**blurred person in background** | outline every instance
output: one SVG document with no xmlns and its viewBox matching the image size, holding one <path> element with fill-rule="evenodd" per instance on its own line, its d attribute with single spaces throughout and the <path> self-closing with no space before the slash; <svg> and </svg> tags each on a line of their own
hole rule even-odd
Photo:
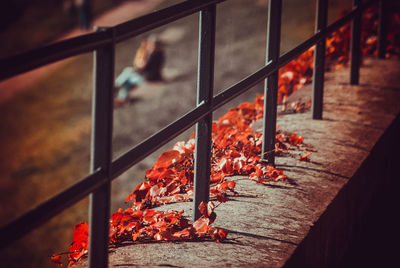
<svg viewBox="0 0 400 268">
<path fill-rule="evenodd" d="M 162 42 L 155 36 L 153 35 L 148 38 L 143 40 L 134 57 L 132 66 L 126 67 L 117 78 L 115 82 L 115 86 L 118 91 L 115 103 L 117 107 L 125 103 L 128 98 L 129 92 L 145 81 L 163 81 L 162 71 L 165 61 L 165 55 Z"/>
</svg>

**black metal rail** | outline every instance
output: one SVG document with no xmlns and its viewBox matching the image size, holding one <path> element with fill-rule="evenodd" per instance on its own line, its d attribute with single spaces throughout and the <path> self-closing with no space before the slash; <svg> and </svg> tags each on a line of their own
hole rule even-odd
<svg viewBox="0 0 400 268">
<path fill-rule="evenodd" d="M 213 97 L 216 5 L 225 0 L 190 0 L 113 27 L 99 28 L 96 32 L 56 43 L 15 56 L 0 60 L 0 81 L 53 62 L 80 54 L 94 51 L 94 78 L 92 122 L 91 174 L 0 229 L 0 249 L 5 247 L 90 194 L 89 219 L 90 223 L 89 262 L 90 267 L 108 267 L 108 222 L 110 210 L 110 185 L 111 181 L 153 152 L 196 123 L 194 219 L 199 217 L 197 206 L 202 201 L 207 201 L 209 197 L 209 189 L 212 113 L 221 106 L 263 81 L 265 85 L 263 159 L 274 165 L 274 155 L 268 152 L 274 150 L 278 81 L 278 72 L 280 68 L 316 44 L 314 60 L 312 118 L 322 120 L 324 73 L 325 41 L 327 36 L 347 23 L 352 22 L 351 57 L 351 68 L 350 83 L 357 84 L 359 80 L 361 21 L 362 11 L 378 0 L 370 0 L 364 3 L 360 0 L 354 0 L 354 8 L 350 13 L 327 26 L 327 14 L 328 0 L 317 0 L 316 28 L 313 36 L 283 55 L 279 57 L 282 0 L 269 0 L 267 51 L 266 64 L 257 71 Z M 115 44 L 122 41 L 184 17 L 200 11 L 199 51 L 197 97 L 197 106 L 189 112 L 113 161 L 111 160 L 113 103 L 112 98 Z M 380 0 L 379 47 L 379 57 L 385 57 L 385 0 Z"/>
</svg>

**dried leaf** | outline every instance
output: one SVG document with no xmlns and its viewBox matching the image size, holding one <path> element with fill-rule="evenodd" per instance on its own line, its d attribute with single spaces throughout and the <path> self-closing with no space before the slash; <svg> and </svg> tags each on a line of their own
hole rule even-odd
<svg viewBox="0 0 400 268">
<path fill-rule="evenodd" d="M 153 169 L 165 168 L 169 167 L 169 166 L 177 161 L 180 157 L 180 152 L 176 150 L 172 150 L 162 153 L 154 165 Z"/>
<path fill-rule="evenodd" d="M 298 160 L 303 161 L 309 161 L 309 158 L 308 158 L 311 154 L 312 153 L 308 153 L 304 155 L 299 158 Z"/>
<path fill-rule="evenodd" d="M 62 266 L 61 255 L 57 254 L 53 254 L 51 257 L 51 261 L 54 263 L 58 264 Z"/>
</svg>

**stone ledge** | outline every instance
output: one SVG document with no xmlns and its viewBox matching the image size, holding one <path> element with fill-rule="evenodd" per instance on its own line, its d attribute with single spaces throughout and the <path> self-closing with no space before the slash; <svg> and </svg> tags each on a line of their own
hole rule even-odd
<svg viewBox="0 0 400 268">
<path fill-rule="evenodd" d="M 317 151 L 310 156 L 310 162 L 301 162 L 295 157 L 277 157 L 277 167 L 283 169 L 293 183 L 275 183 L 260 185 L 241 177 L 235 177 L 239 194 L 217 208 L 217 218 L 213 226 L 228 229 L 228 239 L 223 244 L 210 241 L 196 242 L 168 242 L 162 243 L 128 244 L 110 250 L 110 267 L 212 267 L 216 266 L 247 267 L 336 267 L 345 256 L 352 239 L 356 236 L 364 215 L 373 199 L 383 187 L 384 182 L 378 179 L 371 178 L 370 168 L 377 165 L 374 171 L 384 169 L 386 165 L 397 166 L 387 158 L 392 157 L 394 150 L 399 149 L 399 141 L 389 150 L 382 150 L 399 132 L 399 118 L 391 127 L 389 133 L 384 135 L 378 145 L 373 147 L 399 113 L 400 109 L 400 62 L 396 60 L 367 60 L 361 70 L 360 86 L 348 86 L 348 69 L 342 69 L 326 74 L 324 105 L 324 120 L 310 120 L 310 113 L 285 115 L 278 118 L 278 123 L 282 129 L 304 136 L 306 143 L 312 145 Z M 191 203 L 181 203 L 162 206 L 163 210 L 171 209 L 178 210 L 184 209 L 189 218 L 192 214 Z M 310 90 L 309 84 L 300 92 L 295 94 L 290 98 L 294 99 Z M 73 266 L 86 267 L 86 259 Z M 294 151 L 292 155 L 302 153 Z"/>
</svg>

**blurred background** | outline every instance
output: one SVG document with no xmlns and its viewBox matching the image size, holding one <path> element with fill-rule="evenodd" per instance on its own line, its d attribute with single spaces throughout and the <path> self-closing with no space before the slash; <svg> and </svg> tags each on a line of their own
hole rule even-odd
<svg viewBox="0 0 400 268">
<path fill-rule="evenodd" d="M 0 224 L 4 225 L 87 175 L 89 171 L 91 122 L 92 54 L 88 53 L 0 82 Z M 153 33 L 163 41 L 166 58 L 162 82 L 145 83 L 133 91 L 131 102 L 114 109 L 113 154 L 114 159 L 190 110 L 195 107 L 198 45 L 198 14 L 194 14 L 145 34 L 119 43 L 116 48 L 115 77 L 127 66 L 131 66 L 134 55 L 142 40 Z M 0 11 L 0 59 L 62 39 L 92 31 L 93 26 L 115 25 L 125 18 L 130 19 L 181 2 L 177 0 L 88 0 L 75 1 L 51 0 L 21 0 L 3 2 Z M 217 6 L 217 20 L 214 94 L 225 89 L 263 66 L 265 62 L 267 13 L 268 0 L 229 0 Z M 74 225 L 87 219 L 88 200 L 84 199 L 49 222 L 0 252 L 1 267 L 56 267 L 49 260 L 53 253 L 67 252 L 72 238 Z M 315 17 L 315 0 L 283 0 L 281 52 L 286 52 L 313 34 Z M 179 140 L 187 140 L 194 130 L 190 129 L 116 179 L 112 186 L 112 211 L 130 206 L 124 203 L 125 198 L 144 177 L 145 171 L 152 166 L 161 152 L 168 150 Z M 215 112 L 215 120 L 231 108 L 243 102 L 252 102 L 256 96 L 263 92 L 262 82 L 251 90 Z M 351 8 L 351 0 L 330 0 L 329 5 L 329 23 L 342 11 Z"/>
</svg>

